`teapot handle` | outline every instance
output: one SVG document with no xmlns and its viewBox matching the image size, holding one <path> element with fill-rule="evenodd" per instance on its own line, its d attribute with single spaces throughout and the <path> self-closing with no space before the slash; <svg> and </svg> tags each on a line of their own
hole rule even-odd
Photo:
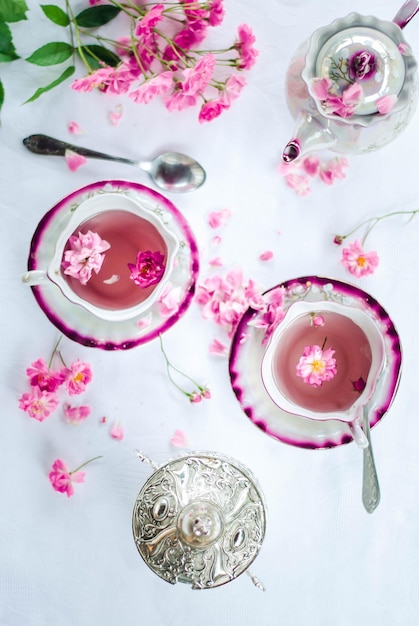
<svg viewBox="0 0 419 626">
<path fill-rule="evenodd" d="M 416 0 L 407 0 L 399 10 L 396 14 L 392 21 L 402 29 L 406 26 L 419 10 L 419 2 Z"/>
</svg>

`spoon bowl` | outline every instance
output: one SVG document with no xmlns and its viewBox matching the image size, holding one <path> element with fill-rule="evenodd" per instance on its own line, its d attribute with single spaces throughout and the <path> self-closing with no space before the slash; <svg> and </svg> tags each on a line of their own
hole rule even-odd
<svg viewBox="0 0 419 626">
<path fill-rule="evenodd" d="M 176 152 L 170 152 L 164 153 L 149 161 L 137 161 L 96 151 L 72 144 L 41 134 L 33 134 L 22 140 L 27 149 L 36 154 L 55 156 L 65 156 L 67 149 L 87 158 L 115 161 L 137 167 L 145 171 L 160 189 L 176 193 L 193 191 L 202 186 L 206 178 L 205 170 L 196 160 L 184 154 Z"/>
</svg>

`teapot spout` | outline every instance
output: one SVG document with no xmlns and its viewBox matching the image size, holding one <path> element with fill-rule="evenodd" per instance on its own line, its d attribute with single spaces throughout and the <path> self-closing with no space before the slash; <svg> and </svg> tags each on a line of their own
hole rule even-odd
<svg viewBox="0 0 419 626">
<path fill-rule="evenodd" d="M 304 110 L 299 117 L 295 131 L 294 138 L 289 141 L 283 150 L 282 158 L 285 163 L 290 163 L 303 156 L 314 151 L 331 148 L 336 144 L 337 139 L 330 129 L 309 113 Z"/>
</svg>

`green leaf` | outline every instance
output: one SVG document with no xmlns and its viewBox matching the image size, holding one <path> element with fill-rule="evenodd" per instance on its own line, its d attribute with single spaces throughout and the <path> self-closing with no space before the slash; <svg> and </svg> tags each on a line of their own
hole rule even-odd
<svg viewBox="0 0 419 626">
<path fill-rule="evenodd" d="M 104 47 L 97 45 L 86 45 L 82 47 L 82 51 L 89 63 L 92 69 L 97 69 L 103 66 L 98 62 L 101 61 L 107 65 L 114 67 L 118 65 L 122 60 L 112 51 Z"/>
<path fill-rule="evenodd" d="M 16 53 L 14 45 L 12 39 L 12 35 L 10 30 L 7 24 L 0 22 L 0 62 L 10 62 L 20 57 Z"/>
<path fill-rule="evenodd" d="M 34 51 L 32 55 L 26 59 L 29 62 L 41 66 L 49 66 L 59 64 L 67 60 L 73 53 L 73 47 L 67 43 L 63 42 L 51 42 Z"/>
<path fill-rule="evenodd" d="M 68 66 L 61 76 L 46 86 L 40 88 L 27 100 L 23 103 L 25 104 L 33 101 L 40 97 L 42 94 L 52 89 L 57 86 L 63 82 L 72 75 L 75 71 L 75 66 Z"/>
<path fill-rule="evenodd" d="M 81 27 L 92 28 L 104 25 L 114 19 L 121 9 L 117 7 L 109 5 L 97 5 L 84 10 L 75 17 L 77 24 Z"/>
<path fill-rule="evenodd" d="M 51 20 L 54 23 L 61 26 L 66 27 L 70 24 L 69 16 L 59 7 L 55 5 L 40 5 L 42 10 L 47 18 Z"/>
<path fill-rule="evenodd" d="M 3 85 L 1 81 L 0 82 L 0 112 L 2 107 L 2 106 L 4 102 L 4 98 L 5 94 Z"/>
<path fill-rule="evenodd" d="M 26 19 L 26 12 L 28 8 L 25 0 L 0 0 L 0 21 L 5 22 L 15 22 Z"/>
</svg>

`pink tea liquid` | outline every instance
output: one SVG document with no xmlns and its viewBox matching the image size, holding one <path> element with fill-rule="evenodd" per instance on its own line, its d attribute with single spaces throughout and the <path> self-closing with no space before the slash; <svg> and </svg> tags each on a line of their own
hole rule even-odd
<svg viewBox="0 0 419 626">
<path fill-rule="evenodd" d="M 273 372 L 275 381 L 283 396 L 295 404 L 313 412 L 325 412 L 344 411 L 350 408 L 360 395 L 360 391 L 355 391 L 352 382 L 362 377 L 366 382 L 370 370 L 372 357 L 370 345 L 366 336 L 362 329 L 347 317 L 333 312 L 315 312 L 325 319 L 324 327 L 311 325 L 310 317 L 306 315 L 297 318 L 280 338 L 273 361 Z M 333 356 L 336 360 L 337 372 L 332 380 L 323 382 L 320 388 L 304 382 L 296 373 L 296 367 L 305 347 L 315 345 L 322 347 L 325 341 L 323 349 L 332 348 L 335 352 Z"/>
<path fill-rule="evenodd" d="M 75 293 L 89 303 L 103 309 L 118 310 L 128 308 L 139 304 L 148 298 L 157 285 L 141 288 L 130 278 L 130 272 L 127 263 L 136 264 L 138 251 L 145 251 L 160 252 L 167 260 L 167 247 L 162 236 L 150 222 L 130 212 L 116 209 L 100 213 L 85 221 L 72 233 L 77 237 L 79 232 L 85 233 L 89 230 L 98 233 L 100 237 L 108 242 L 111 247 L 104 254 L 104 260 L 99 274 L 93 273 L 86 285 L 82 285 L 79 280 L 62 273 L 64 278 Z M 65 250 L 70 247 L 67 243 Z"/>
</svg>

